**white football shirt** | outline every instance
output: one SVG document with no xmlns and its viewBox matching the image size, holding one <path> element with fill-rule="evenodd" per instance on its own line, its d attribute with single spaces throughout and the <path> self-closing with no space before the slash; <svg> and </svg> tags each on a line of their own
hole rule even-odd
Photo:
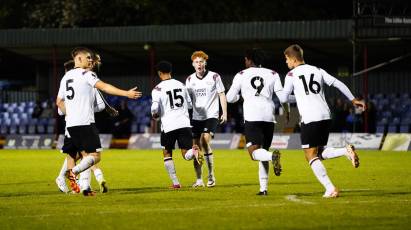
<svg viewBox="0 0 411 230">
<path fill-rule="evenodd" d="M 227 101 L 231 103 L 236 102 L 239 98 L 238 94 L 240 94 L 244 100 L 243 107 L 245 121 L 256 121 L 275 122 L 275 106 L 273 100 L 274 93 L 280 92 L 283 88 L 278 74 L 274 71 L 266 68 L 251 67 L 244 70 L 235 75 L 233 82 L 227 94 Z"/>
<path fill-rule="evenodd" d="M 302 64 L 289 71 L 285 79 L 284 90 L 284 95 L 289 95 L 293 90 L 296 100 L 298 109 L 301 117 L 301 121 L 306 124 L 311 122 L 331 119 L 330 110 L 324 96 L 324 84 L 331 86 L 337 79 L 332 76 L 322 69 L 306 64 Z"/>
<path fill-rule="evenodd" d="M 174 130 L 187 127 L 191 127 L 190 122 L 188 110 L 191 105 L 191 101 L 184 84 L 177 80 L 173 79 L 168 79 L 160 82 L 152 91 L 152 103 L 151 110 L 152 114 L 156 113 L 160 115 L 161 123 L 161 130 L 167 133 Z"/>
<path fill-rule="evenodd" d="M 219 98 L 218 94 L 224 92 L 225 90 L 224 86 L 221 79 L 220 75 L 214 72 L 207 70 L 204 77 L 201 79 L 196 76 L 196 73 L 191 74 L 186 80 L 186 85 L 187 89 L 192 101 L 193 105 L 193 120 L 205 120 L 211 118 L 219 118 Z"/>
<path fill-rule="evenodd" d="M 60 89 L 59 87 L 58 97 L 64 100 L 66 110 L 66 114 L 65 118 L 66 122 L 66 127 L 71 127 L 75 126 L 88 125 L 94 120 L 94 105 L 95 99 L 94 86 L 99 80 L 94 72 L 90 71 L 80 68 L 76 68 L 67 72 L 63 77 L 60 83 Z"/>
</svg>

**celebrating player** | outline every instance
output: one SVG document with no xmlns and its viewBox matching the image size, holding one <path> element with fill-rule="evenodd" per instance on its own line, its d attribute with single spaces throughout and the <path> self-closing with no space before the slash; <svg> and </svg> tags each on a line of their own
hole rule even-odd
<svg viewBox="0 0 411 230">
<path fill-rule="evenodd" d="M 260 192 L 256 195 L 267 195 L 268 179 L 269 165 L 269 161 L 272 161 L 275 175 L 279 176 L 281 172 L 280 158 L 280 154 L 278 150 L 274 150 L 273 153 L 268 151 L 271 144 L 274 130 L 275 114 L 275 106 L 273 100 L 274 93 L 278 94 L 282 89 L 282 85 L 279 76 L 275 71 L 261 67 L 264 60 L 264 54 L 262 50 L 258 49 L 246 50 L 245 59 L 245 63 L 246 69 L 238 73 L 234 78 L 230 89 L 227 94 L 227 102 L 234 103 L 240 99 L 240 93 L 244 101 L 243 106 L 245 125 L 245 134 L 248 152 L 252 160 L 259 160 L 259 172 Z"/>
<path fill-rule="evenodd" d="M 222 114 L 220 118 L 220 124 L 221 124 L 227 121 L 227 102 L 225 94 L 225 89 L 221 79 L 220 75 L 212 71 L 206 70 L 208 55 L 202 51 L 196 51 L 191 55 L 192 64 L 196 72 L 192 74 L 186 79 L 186 86 L 193 104 L 192 127 L 193 125 L 193 143 L 199 146 L 204 153 L 204 155 L 208 170 L 208 178 L 207 187 L 214 187 L 216 183 L 214 172 L 214 160 L 210 142 L 213 137 L 219 122 L 219 101 L 222 109 Z M 202 178 L 202 170 L 195 160 L 194 162 L 194 166 L 197 178 L 196 182 L 193 185 L 193 187 L 205 187 Z"/>
<path fill-rule="evenodd" d="M 171 78 L 172 66 L 170 62 L 162 61 L 157 64 L 157 70 L 161 81 L 152 91 L 152 102 L 151 111 L 153 118 L 161 118 L 161 145 L 163 148 L 164 164 L 173 184 L 171 188 L 179 189 L 181 186 L 176 174 L 174 163 L 172 157 L 172 152 L 177 141 L 183 157 L 186 160 L 191 160 L 195 159 L 196 163 L 201 167 L 203 160 L 203 156 L 198 146 L 192 144 L 192 134 L 189 117 L 188 109 L 192 107 L 191 101 L 184 84 L 176 80 Z"/>
<path fill-rule="evenodd" d="M 95 99 L 94 108 L 94 112 L 99 112 L 104 110 L 112 116 L 118 115 L 118 111 L 108 105 L 107 107 L 103 99 L 103 97 L 98 90 L 94 88 Z M 56 183 L 60 191 L 65 193 L 69 192 L 65 179 L 65 175 L 67 170 L 67 158 L 65 158 L 62 167 L 58 176 L 56 179 Z M 91 191 L 90 182 L 90 172 L 87 170 L 80 173 L 80 190 L 86 195 L 94 193 Z M 100 192 L 105 193 L 108 191 L 108 187 L 104 178 L 103 172 L 97 165 L 93 165 L 90 169 L 92 170 L 98 183 L 100 187 Z M 93 71 L 97 73 L 101 64 L 101 59 L 100 55 L 93 53 L 93 62 L 91 67 Z M 75 61 L 71 60 L 64 63 L 65 73 L 74 68 L 74 62 Z M 65 139 L 69 138 L 69 135 L 67 129 L 65 129 Z M 76 160 L 81 158 L 81 153 L 77 153 L 75 161 Z M 59 108 L 59 115 L 64 115 Z M 94 123 L 93 119 L 90 123 Z"/>
<path fill-rule="evenodd" d="M 96 127 L 92 122 L 94 117 L 94 104 L 95 96 L 93 88 L 97 88 L 109 94 L 127 97 L 133 99 L 141 97 L 141 92 L 136 91 L 136 87 L 127 91 L 119 89 L 98 79 L 96 74 L 89 70 L 93 63 L 90 49 L 80 47 L 73 50 L 72 55 L 75 64 L 75 68 L 67 72 L 63 77 L 61 81 L 56 103 L 60 110 L 66 115 L 65 117 L 67 130 L 71 138 L 68 143 L 65 141 L 63 148 L 69 152 L 74 153 L 85 151 L 85 155 L 78 165 L 74 166 L 74 159 L 70 159 L 67 163 L 68 173 L 68 177 L 71 189 L 77 193 L 80 189 L 76 182 L 76 175 L 89 168 L 100 161 L 102 148 Z M 69 158 L 74 158 L 69 154 Z"/>
<path fill-rule="evenodd" d="M 333 86 L 338 89 L 351 101 L 354 106 L 360 106 L 365 110 L 365 103 L 355 98 L 345 84 L 335 78 L 322 69 L 311 65 L 305 64 L 303 56 L 303 49 L 298 45 L 295 44 L 288 47 L 284 52 L 285 57 L 288 68 L 291 69 L 286 76 L 284 86 L 283 95 L 279 97 L 281 102 L 286 102 L 289 95 L 294 92 L 297 105 L 301 118 L 301 141 L 305 156 L 315 175 L 326 190 L 323 197 L 328 198 L 339 197 L 339 191 L 333 184 L 329 178 L 321 160 L 339 157 L 346 155 L 356 169 L 359 165 L 359 159 L 356 153 L 353 145 L 348 145 L 344 148 L 338 148 L 324 147 L 327 145 L 331 120 L 330 111 L 324 96 L 324 85 Z"/>
</svg>

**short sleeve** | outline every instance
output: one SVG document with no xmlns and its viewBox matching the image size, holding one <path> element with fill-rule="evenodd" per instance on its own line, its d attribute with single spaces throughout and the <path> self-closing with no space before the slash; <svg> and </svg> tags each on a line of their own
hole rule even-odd
<svg viewBox="0 0 411 230">
<path fill-rule="evenodd" d="M 57 96 L 59 98 L 63 100 L 65 99 L 64 90 L 64 83 L 63 79 L 65 78 L 63 78 L 60 83 L 59 90 Z"/>
<path fill-rule="evenodd" d="M 95 73 L 91 71 L 87 71 L 86 73 L 85 71 L 85 75 L 84 73 L 87 83 L 89 84 L 93 87 L 95 87 L 95 85 L 99 80 L 99 79 Z"/>
<path fill-rule="evenodd" d="M 220 93 L 225 92 L 225 88 L 220 75 L 219 74 L 215 74 L 213 77 L 216 83 L 217 94 L 218 93 Z"/>
</svg>

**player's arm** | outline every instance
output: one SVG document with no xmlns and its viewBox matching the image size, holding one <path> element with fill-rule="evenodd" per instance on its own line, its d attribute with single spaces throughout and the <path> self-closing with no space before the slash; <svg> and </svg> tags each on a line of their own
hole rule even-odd
<svg viewBox="0 0 411 230">
<path fill-rule="evenodd" d="M 226 98 L 228 103 L 233 103 L 237 102 L 240 98 L 240 95 L 239 95 L 241 88 L 240 81 L 239 83 L 238 76 L 239 76 L 238 74 L 234 77 L 233 82 L 228 92 L 227 93 Z"/>
<path fill-rule="evenodd" d="M 160 116 L 160 97 L 159 93 L 158 88 L 154 88 L 152 92 L 152 99 L 151 112 L 152 116 L 154 119 L 158 119 Z"/>
<path fill-rule="evenodd" d="M 56 99 L 56 104 L 59 110 L 63 113 L 62 115 L 66 114 L 66 111 L 64 101 L 62 98 L 58 97 Z"/>
<path fill-rule="evenodd" d="M 66 113 L 66 111 L 64 101 L 64 94 L 62 82 L 60 82 L 60 85 L 58 93 L 56 99 L 56 105 L 58 108 L 58 113 L 61 115 L 65 115 Z M 63 114 L 60 114 L 61 113 Z"/>
<path fill-rule="evenodd" d="M 273 85 L 275 94 L 276 92 L 277 97 L 280 97 L 281 92 L 282 93 L 284 89 L 279 76 L 278 73 L 275 73 L 274 75 L 275 79 L 274 86 Z M 286 122 L 288 125 L 290 115 L 289 104 L 290 103 L 280 103 L 282 107 L 284 110 L 286 118 Z M 289 99 L 290 98 L 287 98 L 287 102 Z"/>
<path fill-rule="evenodd" d="M 135 87 L 127 91 L 126 90 L 122 90 L 112 85 L 111 85 L 100 80 L 95 83 L 95 88 L 96 88 L 105 92 L 109 94 L 114 95 L 126 97 L 132 99 L 136 99 L 142 96 L 142 94 L 141 92 L 136 90 L 138 88 L 136 87 Z"/>
<path fill-rule="evenodd" d="M 363 108 L 365 111 L 366 107 L 365 102 L 354 97 L 354 96 L 350 90 L 345 84 L 334 77 L 330 75 L 325 71 L 321 69 L 321 73 L 323 76 L 324 82 L 327 84 L 336 88 L 342 93 L 351 101 L 354 106 L 358 106 Z"/>
<path fill-rule="evenodd" d="M 99 112 L 104 110 L 105 108 L 106 107 L 101 95 L 100 94 L 97 89 L 93 89 L 95 90 L 94 94 L 95 92 L 95 97 L 94 112 Z"/>
<path fill-rule="evenodd" d="M 227 120 L 227 100 L 226 96 L 224 92 L 220 92 L 222 93 L 218 93 L 219 98 L 221 107 L 222 109 L 222 114 L 220 118 L 220 124 L 222 124 L 226 122 Z"/>
<path fill-rule="evenodd" d="M 281 104 L 285 104 L 286 103 L 295 101 L 295 96 L 294 98 L 291 94 L 293 90 L 292 77 L 293 76 L 286 76 L 284 86 L 282 90 L 276 92 L 276 94 L 279 99 Z"/>
</svg>

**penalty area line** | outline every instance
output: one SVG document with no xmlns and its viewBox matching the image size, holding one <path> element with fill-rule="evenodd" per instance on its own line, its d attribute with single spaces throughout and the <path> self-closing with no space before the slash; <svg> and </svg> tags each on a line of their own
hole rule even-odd
<svg viewBox="0 0 411 230">
<path fill-rule="evenodd" d="M 286 198 L 285 199 L 292 202 L 304 204 L 315 204 L 314 202 L 306 201 L 301 199 L 296 196 L 298 195 L 288 195 L 284 197 Z"/>
</svg>

